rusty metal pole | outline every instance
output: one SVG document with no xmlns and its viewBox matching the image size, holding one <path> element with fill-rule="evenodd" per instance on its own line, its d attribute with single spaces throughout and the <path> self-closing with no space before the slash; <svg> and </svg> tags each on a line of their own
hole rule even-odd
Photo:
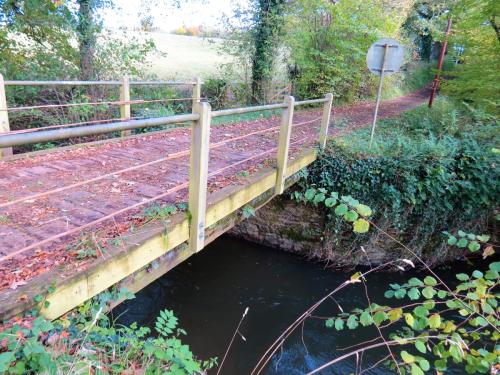
<svg viewBox="0 0 500 375">
<path fill-rule="evenodd" d="M 447 31 L 446 29 L 445 37 L 440 54 L 438 62 L 437 72 L 433 81 L 432 85 L 432 89 L 430 97 L 428 106 L 431 108 L 439 86 L 440 79 L 440 75 L 443 65 L 447 47 L 448 43 L 448 37 L 451 31 L 452 23 L 451 16 L 448 20 Z"/>
</svg>

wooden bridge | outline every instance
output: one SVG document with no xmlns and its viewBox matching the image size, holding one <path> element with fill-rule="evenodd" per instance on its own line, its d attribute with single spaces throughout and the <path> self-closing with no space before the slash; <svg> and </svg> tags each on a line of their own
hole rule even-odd
<svg viewBox="0 0 500 375">
<path fill-rule="evenodd" d="M 0 136 L 0 147 L 7 155 L 0 163 L 0 319 L 9 318 L 40 303 L 40 296 L 50 302 L 41 310 L 48 318 L 56 318 L 115 284 L 136 292 L 205 246 L 245 217 L 249 212 L 263 205 L 298 180 L 297 173 L 315 160 L 318 149 L 325 147 L 327 137 L 368 123 L 371 110 L 369 102 L 337 109 L 336 116 L 350 121 L 350 125 L 341 129 L 332 128 L 332 95 L 328 94 L 322 99 L 299 101 L 287 96 L 281 103 L 252 107 L 212 111 L 209 103 L 200 100 L 200 81 L 193 82 L 193 113 L 147 119 L 130 119 L 130 105 L 135 104 L 123 89 L 135 82 L 117 81 L 122 88 L 120 101 L 123 121 L 55 127 L 9 132 L 5 92 L 0 81 L 0 114 L 4 132 Z M 11 147 L 121 131 L 120 138 L 19 155 L 9 156 Z M 380 116 L 388 117 L 421 104 L 425 98 L 420 92 L 395 100 L 383 102 Z M 212 125 L 213 120 L 233 114 L 281 110 L 281 115 L 251 121 Z M 130 136 L 131 130 L 178 124 L 172 129 Z M 21 82 L 17 84 L 40 84 L 35 82 Z"/>
</svg>

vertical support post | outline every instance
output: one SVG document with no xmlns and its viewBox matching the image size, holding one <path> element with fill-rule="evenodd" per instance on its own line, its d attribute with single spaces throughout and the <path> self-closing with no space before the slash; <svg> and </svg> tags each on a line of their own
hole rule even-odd
<svg viewBox="0 0 500 375">
<path fill-rule="evenodd" d="M 195 108 L 200 117 L 198 121 L 193 121 L 192 127 L 190 157 L 189 192 L 189 209 L 191 217 L 189 241 L 189 247 L 192 252 L 197 252 L 203 249 L 205 240 L 205 227 L 206 205 L 208 169 L 210 128 L 211 118 L 211 107 L 209 103 L 203 102 L 199 102 Z"/>
<path fill-rule="evenodd" d="M 200 78 L 197 78 L 196 81 L 193 86 L 192 99 L 192 113 L 196 113 L 196 109 L 197 105 L 201 102 L 201 92 L 202 82 Z"/>
<path fill-rule="evenodd" d="M 277 156 L 277 176 L 275 188 L 275 194 L 282 194 L 284 190 L 284 186 L 286 175 L 288 160 L 289 147 L 292 125 L 294 110 L 295 100 L 293 96 L 288 96 L 284 98 L 287 106 L 283 111 L 282 116 L 282 120 L 280 129 Z"/>
<path fill-rule="evenodd" d="M 10 128 L 8 114 L 8 108 L 7 104 L 5 87 L 3 75 L 0 73 L 0 134 L 10 132 Z M 3 157 L 12 155 L 13 153 L 12 148 L 5 148 L 0 150 L 0 159 Z"/>
<path fill-rule="evenodd" d="M 448 43 L 448 38 L 451 31 L 452 24 L 452 20 L 451 16 L 448 20 L 447 29 L 445 34 L 445 38 L 443 43 L 438 62 L 437 72 L 434 79 L 432 83 L 432 88 L 428 104 L 429 108 L 432 108 L 433 102 L 439 86 L 440 80 L 440 75 L 443 65 Z"/>
<path fill-rule="evenodd" d="M 372 143 L 373 141 L 376 124 L 381 97 L 382 92 L 384 75 L 386 68 L 386 64 L 389 47 L 389 45 L 385 43 L 384 48 L 384 52 L 382 66 L 380 74 L 380 80 L 378 89 L 374 114 L 371 131 L 371 134 L 369 147 L 371 150 Z"/>
<path fill-rule="evenodd" d="M 128 76 L 124 76 L 122 82 L 120 89 L 120 101 L 125 102 L 130 102 L 130 85 Z M 131 115 L 131 104 L 120 104 L 120 116 L 122 120 L 130 119 Z M 122 131 L 121 134 L 122 137 L 128 136 L 132 134 L 131 129 L 126 131 Z"/>
<path fill-rule="evenodd" d="M 321 149 L 325 149 L 328 136 L 328 131 L 330 122 L 332 105 L 333 101 L 333 94 L 329 93 L 325 95 L 326 100 L 324 104 L 322 119 L 319 138 L 319 145 Z"/>
</svg>

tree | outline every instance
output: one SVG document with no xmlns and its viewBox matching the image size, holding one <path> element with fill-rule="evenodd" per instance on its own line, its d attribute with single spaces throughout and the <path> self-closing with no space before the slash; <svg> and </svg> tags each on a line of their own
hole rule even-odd
<svg viewBox="0 0 500 375">
<path fill-rule="evenodd" d="M 295 94 L 302 97 L 321 97 L 327 92 L 332 92 L 336 98 L 341 97 L 345 100 L 351 100 L 355 97 L 369 94 L 372 88 L 372 81 L 366 78 L 365 56 L 370 44 L 380 37 L 396 37 L 404 16 L 393 12 L 386 1 L 379 0 L 373 1 L 354 0 L 350 1 L 329 2 L 322 0 L 298 0 L 293 2 L 287 14 L 287 22 L 286 43 L 289 54 L 290 77 L 293 81 Z"/>
<path fill-rule="evenodd" d="M 37 76 L 52 77 L 65 77 L 73 75 L 77 68 L 77 54 L 71 43 L 73 33 L 72 24 L 73 16 L 69 8 L 64 4 L 57 5 L 52 1 L 48 0 L 28 1 L 18 1 L 0 0 L 0 43 L 2 47 L 0 51 L 0 72 L 11 78 L 15 78 L 30 73 L 33 78 Z"/>
<path fill-rule="evenodd" d="M 283 27 L 283 17 L 285 0 L 258 0 L 256 6 L 254 17 L 254 25 L 253 34 L 254 50 L 252 58 L 252 95 L 255 102 L 262 102 L 264 99 L 264 88 L 267 81 L 271 80 L 273 68 L 274 58 L 277 46 L 277 38 L 280 34 Z"/>
<path fill-rule="evenodd" d="M 89 80 L 94 79 L 95 75 L 94 70 L 94 59 L 96 40 L 96 35 L 98 31 L 98 26 L 96 23 L 94 14 L 96 1 L 92 0 L 76 0 L 79 6 L 78 17 L 78 24 L 77 29 L 79 46 L 80 58 L 79 64 L 80 66 L 80 78 L 83 80 Z"/>
<path fill-rule="evenodd" d="M 140 74 L 139 67 L 145 63 L 144 57 L 155 48 L 151 40 L 140 41 L 136 38 L 123 39 L 102 31 L 102 21 L 97 14 L 100 9 L 113 6 L 112 0 L 72 0 L 64 1 L 38 0 L 22 0 L 16 1 L 0 0 L 0 42 L 3 46 L 0 50 L 0 71 L 10 79 L 44 79 L 79 78 L 85 80 L 104 78 L 116 78 L 125 73 Z M 78 40 L 78 45 L 74 46 L 73 40 Z"/>
<path fill-rule="evenodd" d="M 446 27 L 446 19 L 455 0 L 416 0 L 403 26 L 409 36 L 413 40 L 417 47 L 421 58 L 429 60 L 432 58 L 436 59 L 439 53 L 441 45 L 440 39 Z"/>
<path fill-rule="evenodd" d="M 444 92 L 457 98 L 483 108 L 494 113 L 498 113 L 499 100 L 498 95 L 498 87 L 500 87 L 500 77 L 498 73 L 500 69 L 500 43 L 498 25 L 498 19 L 500 15 L 500 2 L 492 0 L 485 0 L 480 2 L 468 0 L 462 0 L 456 4 L 452 13 L 454 21 L 454 26 L 451 41 L 455 47 L 463 50 L 456 71 L 450 73 L 454 78 L 443 83 Z"/>
</svg>

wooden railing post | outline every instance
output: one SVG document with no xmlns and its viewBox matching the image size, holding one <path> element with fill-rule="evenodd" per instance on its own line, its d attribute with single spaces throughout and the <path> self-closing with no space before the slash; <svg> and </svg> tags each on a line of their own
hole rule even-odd
<svg viewBox="0 0 500 375">
<path fill-rule="evenodd" d="M 282 114 L 282 119 L 279 136 L 277 159 L 277 176 L 275 188 L 275 194 L 282 194 L 284 190 L 284 186 L 288 161 L 288 158 L 290 139 L 293 119 L 295 100 L 293 96 L 288 96 L 284 98 L 287 105 Z"/>
<path fill-rule="evenodd" d="M 10 132 L 10 127 L 9 123 L 8 110 L 4 80 L 3 76 L 4 75 L 0 74 L 0 134 Z M 0 159 L 3 157 L 12 155 L 12 148 L 5 148 L 0 150 Z"/>
<path fill-rule="evenodd" d="M 190 157 L 189 192 L 189 209 L 191 221 L 190 223 L 189 246 L 192 252 L 200 251 L 204 247 L 205 237 L 205 220 L 208 172 L 209 146 L 211 115 L 211 107 L 209 103 L 201 102 L 195 106 L 196 113 L 200 116 L 198 121 L 193 121 L 192 127 Z"/>
<path fill-rule="evenodd" d="M 333 101 L 333 94 L 329 93 L 325 97 L 326 100 L 324 104 L 322 119 L 320 131 L 319 141 L 319 145 L 321 149 L 325 149 L 328 136 L 328 131 L 330 122 L 332 105 Z"/>
<path fill-rule="evenodd" d="M 200 78 L 197 78 L 195 83 L 193 84 L 192 101 L 192 113 L 196 113 L 196 108 L 199 103 L 200 103 L 201 99 L 201 94 L 202 82 Z"/>
<path fill-rule="evenodd" d="M 125 102 L 130 102 L 130 84 L 128 76 L 124 76 L 122 82 L 120 89 L 120 101 Z M 120 104 L 120 116 L 122 120 L 130 119 L 131 115 L 131 104 Z M 128 136 L 132 134 L 132 131 L 128 130 L 129 131 L 122 131 L 121 134 L 122 137 Z"/>
</svg>

